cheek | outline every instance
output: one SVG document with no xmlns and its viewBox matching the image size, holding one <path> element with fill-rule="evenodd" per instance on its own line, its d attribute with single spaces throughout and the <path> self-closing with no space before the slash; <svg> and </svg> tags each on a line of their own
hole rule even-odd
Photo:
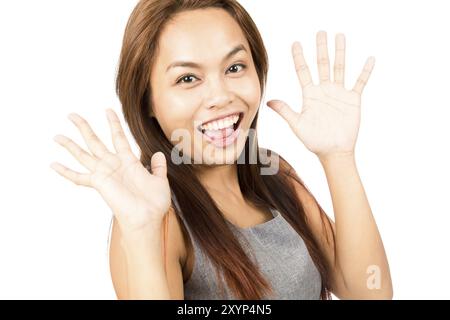
<svg viewBox="0 0 450 320">
<path fill-rule="evenodd" d="M 166 137 L 170 140 L 172 134 L 175 130 L 182 129 L 186 129 L 191 130 L 192 124 L 190 123 L 193 115 L 195 105 L 192 97 L 172 94 L 168 93 L 165 95 L 159 97 L 157 104 L 157 109 L 156 113 L 161 127 L 165 133 Z"/>
<path fill-rule="evenodd" d="M 257 77 L 247 77 L 242 79 L 236 88 L 236 91 L 241 98 L 246 102 L 251 110 L 258 108 L 260 102 L 261 96 L 260 84 Z"/>
</svg>

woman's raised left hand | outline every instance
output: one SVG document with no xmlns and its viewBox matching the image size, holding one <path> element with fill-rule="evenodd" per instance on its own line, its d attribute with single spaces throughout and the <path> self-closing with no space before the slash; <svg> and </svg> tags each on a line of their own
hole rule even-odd
<svg viewBox="0 0 450 320">
<path fill-rule="evenodd" d="M 317 86 L 313 83 L 309 69 L 304 59 L 302 45 L 298 42 L 293 42 L 292 51 L 295 67 L 302 90 L 303 100 L 303 105 L 300 112 L 296 112 L 286 103 L 280 100 L 267 101 L 267 105 L 282 116 L 287 122 L 296 135 L 308 149 L 320 158 L 326 158 L 330 156 L 345 154 L 354 154 L 360 123 L 361 95 L 368 81 L 376 61 L 373 57 L 369 57 L 358 80 L 352 90 L 347 90 L 344 83 L 345 75 L 345 36 L 341 34 L 336 34 L 335 47 L 334 79 L 330 78 L 330 63 L 328 53 L 326 32 L 321 31 L 317 33 L 317 61 L 320 81 Z"/>
</svg>

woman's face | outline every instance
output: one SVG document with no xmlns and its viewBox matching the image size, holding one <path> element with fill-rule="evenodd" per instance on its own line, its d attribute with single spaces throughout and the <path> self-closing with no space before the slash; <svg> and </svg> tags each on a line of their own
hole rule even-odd
<svg viewBox="0 0 450 320">
<path fill-rule="evenodd" d="M 242 152 L 250 126 L 258 110 L 261 99 L 260 85 L 248 42 L 240 27 L 230 15 L 223 9 L 209 8 L 207 9 L 187 11 L 176 15 L 165 27 L 160 36 L 156 61 L 152 69 L 151 81 L 153 112 L 166 136 L 187 157 L 197 164 L 229 164 L 234 162 Z"/>
</svg>

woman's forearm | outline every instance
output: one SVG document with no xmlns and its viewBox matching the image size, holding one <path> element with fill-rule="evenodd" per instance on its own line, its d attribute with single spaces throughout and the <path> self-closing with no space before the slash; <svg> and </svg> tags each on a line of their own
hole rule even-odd
<svg viewBox="0 0 450 320">
<path fill-rule="evenodd" d="M 328 183 L 332 200 L 335 218 L 336 234 L 336 261 L 341 270 L 348 289 L 358 298 L 370 297 L 392 298 L 392 285 L 388 263 L 382 241 L 360 178 L 357 169 L 354 154 L 319 159 L 324 169 Z M 374 278 L 372 282 L 369 277 L 379 277 L 378 281 Z"/>
<path fill-rule="evenodd" d="M 157 223 L 137 233 L 129 234 L 123 234 L 121 244 L 125 254 L 126 260 L 128 299 L 165 300 L 170 299 L 170 294 L 164 266 L 161 231 L 162 231 L 162 223 Z"/>
</svg>

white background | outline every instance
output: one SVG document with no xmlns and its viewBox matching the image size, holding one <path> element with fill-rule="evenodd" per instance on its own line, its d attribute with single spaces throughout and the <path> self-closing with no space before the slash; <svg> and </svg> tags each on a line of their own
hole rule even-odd
<svg viewBox="0 0 450 320">
<path fill-rule="evenodd" d="M 1 170 L 0 233 L 0 299 L 115 299 L 109 271 L 107 242 L 111 216 L 110 210 L 95 190 L 77 186 L 56 174 L 48 165 L 55 160 L 76 170 L 84 171 L 82 166 L 64 149 L 51 139 L 57 134 L 64 134 L 85 147 L 80 134 L 66 116 L 71 112 L 77 112 L 88 120 L 102 140 L 112 147 L 104 110 L 109 107 L 121 110 L 114 89 L 114 81 L 124 28 L 136 1 L 98 0 L 58 1 L 0 1 L 0 104 L 2 112 L 0 119 Z M 314 77 L 317 81 L 315 34 L 320 30 L 328 31 L 331 62 L 334 58 L 334 34 L 344 32 L 347 38 L 347 87 L 353 87 L 367 57 L 373 55 L 378 60 L 363 97 L 362 120 L 357 147 L 357 164 L 388 254 L 396 299 L 448 299 L 450 261 L 448 246 L 450 242 L 449 165 L 449 101 L 448 96 L 450 61 L 448 12 L 445 1 L 269 1 L 241 0 L 261 30 L 269 54 L 270 70 L 266 100 L 279 98 L 300 109 L 301 93 L 294 69 L 290 48 L 293 41 L 300 40 Z M 281 118 L 263 104 L 259 124 L 260 145 L 276 150 L 292 163 L 327 213 L 332 214 L 331 200 L 323 171 L 317 159 L 294 136 Z"/>
</svg>

